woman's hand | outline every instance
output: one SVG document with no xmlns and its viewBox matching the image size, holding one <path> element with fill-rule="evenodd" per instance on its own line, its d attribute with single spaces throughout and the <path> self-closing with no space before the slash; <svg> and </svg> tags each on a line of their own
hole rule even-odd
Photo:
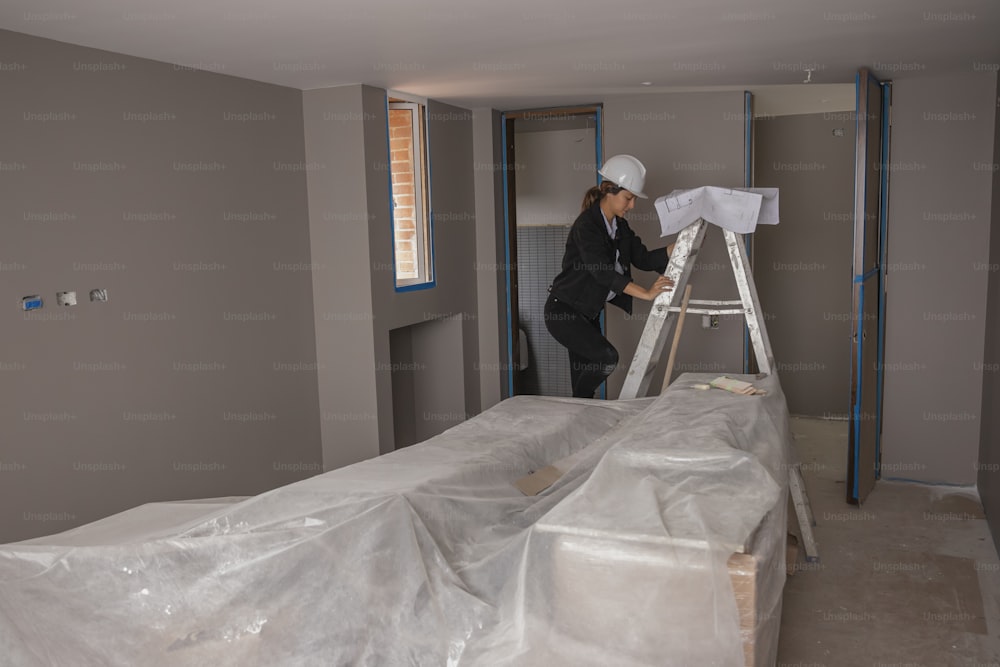
<svg viewBox="0 0 1000 667">
<path fill-rule="evenodd" d="M 634 297 L 649 301 L 655 300 L 659 295 L 673 287 L 674 283 L 671 279 L 664 276 L 660 276 L 649 289 L 643 288 L 636 283 L 632 282 L 627 285 L 624 292 Z"/>
<path fill-rule="evenodd" d="M 674 285 L 674 281 L 666 276 L 659 276 L 652 286 L 647 291 L 648 296 L 647 300 L 654 301 L 662 292 L 670 290 Z"/>
</svg>

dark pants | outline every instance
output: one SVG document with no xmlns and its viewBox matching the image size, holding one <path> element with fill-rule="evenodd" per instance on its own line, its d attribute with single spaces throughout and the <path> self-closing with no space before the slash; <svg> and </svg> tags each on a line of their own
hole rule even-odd
<svg viewBox="0 0 1000 667">
<path fill-rule="evenodd" d="M 570 306 L 556 299 L 550 295 L 545 305 L 544 316 L 546 327 L 555 340 L 568 349 L 570 360 L 570 369 L 573 397 L 593 398 L 594 393 L 615 368 L 619 359 L 618 352 L 601 333 L 599 318 L 589 319 Z"/>
</svg>

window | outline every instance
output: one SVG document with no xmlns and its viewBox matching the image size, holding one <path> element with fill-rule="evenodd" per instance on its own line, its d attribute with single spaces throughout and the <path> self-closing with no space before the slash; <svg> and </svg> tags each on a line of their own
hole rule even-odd
<svg viewBox="0 0 1000 667">
<path fill-rule="evenodd" d="M 398 290 L 433 286 L 433 258 L 427 171 L 425 120 L 424 106 L 418 103 L 389 98 L 389 154 L 394 252 L 395 283 Z"/>
</svg>

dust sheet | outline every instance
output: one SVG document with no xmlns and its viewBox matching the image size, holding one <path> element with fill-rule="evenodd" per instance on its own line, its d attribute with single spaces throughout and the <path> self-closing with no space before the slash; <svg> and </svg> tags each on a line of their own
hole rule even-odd
<svg viewBox="0 0 1000 667">
<path fill-rule="evenodd" d="M 742 665 L 743 639 L 725 560 L 736 550 L 750 550 L 759 560 L 763 655 L 775 655 L 783 581 L 788 431 L 787 409 L 777 378 L 741 377 L 769 392 L 763 397 L 693 389 L 715 376 L 686 373 L 660 397 L 625 402 L 516 396 L 423 443 L 252 497 L 145 506 L 60 534 L 0 547 L 0 656 L 10 665 L 705 665 Z M 524 496 L 512 482 L 573 454 L 573 466 L 539 496 Z"/>
</svg>

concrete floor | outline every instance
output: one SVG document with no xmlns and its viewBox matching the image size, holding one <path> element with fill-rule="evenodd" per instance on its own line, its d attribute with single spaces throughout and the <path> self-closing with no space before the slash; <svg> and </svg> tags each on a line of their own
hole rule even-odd
<svg viewBox="0 0 1000 667">
<path fill-rule="evenodd" d="M 1000 667 L 1000 563 L 974 489 L 880 481 L 861 508 L 845 503 L 847 423 L 793 417 L 792 428 L 806 486 L 817 524 L 814 530 L 820 554 L 819 564 L 806 564 L 800 550 L 798 571 L 786 581 L 777 663 L 779 667 L 934 667 L 939 665 L 969 667 Z"/>
</svg>

